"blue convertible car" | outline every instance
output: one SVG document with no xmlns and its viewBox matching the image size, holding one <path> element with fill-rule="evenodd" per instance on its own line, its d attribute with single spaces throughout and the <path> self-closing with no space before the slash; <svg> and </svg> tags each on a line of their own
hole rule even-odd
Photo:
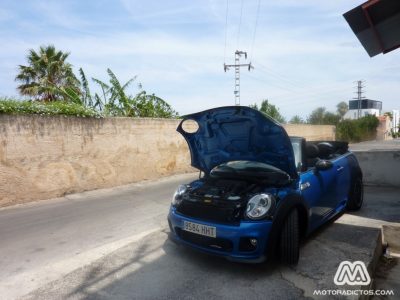
<svg viewBox="0 0 400 300">
<path fill-rule="evenodd" d="M 299 241 L 310 233 L 345 210 L 357 210 L 362 206 L 363 200 L 362 173 L 356 158 L 348 149 L 347 143 L 330 141 L 307 142 L 303 137 L 289 137 L 283 127 L 272 119 L 259 112 L 248 107 L 235 106 L 217 108 L 185 116 L 177 129 L 187 141 L 191 154 L 191 165 L 200 170 L 203 176 L 191 183 L 179 186 L 173 198 L 168 218 L 172 238 L 177 242 L 208 253 L 225 257 L 232 260 L 247 262 L 260 262 L 268 258 L 277 256 L 286 263 L 293 264 L 299 260 Z"/>
</svg>

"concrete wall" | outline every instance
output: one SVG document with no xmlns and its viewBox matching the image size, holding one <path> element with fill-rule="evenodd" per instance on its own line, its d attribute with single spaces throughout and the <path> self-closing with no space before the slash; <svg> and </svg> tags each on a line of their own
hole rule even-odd
<svg viewBox="0 0 400 300">
<path fill-rule="evenodd" d="M 61 196 L 65 194 L 126 184 L 146 179 L 152 179 L 173 174 L 192 171 L 186 142 L 175 130 L 179 120 L 115 118 L 103 119 L 80 118 L 57 116 L 16 116 L 0 115 L 0 207 L 24 202 Z M 305 136 L 310 139 L 332 139 L 334 135 L 334 126 L 286 125 L 289 134 Z"/>
<path fill-rule="evenodd" d="M 354 151 L 363 172 L 363 180 L 365 184 L 370 185 L 387 186 L 400 187 L 400 176 L 399 172 L 400 168 L 400 150 L 373 150 L 369 151 Z"/>
</svg>

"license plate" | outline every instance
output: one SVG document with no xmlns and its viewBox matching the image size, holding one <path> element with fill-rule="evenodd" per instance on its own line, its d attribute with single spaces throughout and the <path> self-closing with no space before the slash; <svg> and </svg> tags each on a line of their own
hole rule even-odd
<svg viewBox="0 0 400 300">
<path fill-rule="evenodd" d="M 215 238 L 216 236 L 216 227 L 199 224 L 186 221 L 184 221 L 184 225 L 183 229 L 186 231 L 201 235 Z"/>
</svg>

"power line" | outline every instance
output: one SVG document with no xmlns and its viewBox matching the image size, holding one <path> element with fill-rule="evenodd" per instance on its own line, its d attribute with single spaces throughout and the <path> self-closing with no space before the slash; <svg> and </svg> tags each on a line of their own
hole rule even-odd
<svg viewBox="0 0 400 300">
<path fill-rule="evenodd" d="M 344 82 L 333 85 L 331 84 L 327 85 L 323 85 L 309 86 L 300 85 L 300 82 L 296 81 L 290 80 L 286 77 L 280 73 L 273 70 L 258 62 L 256 62 L 257 66 L 259 67 L 256 71 L 261 69 L 263 72 L 270 73 L 264 75 L 271 76 L 277 80 L 286 82 L 290 84 L 292 88 L 296 90 L 290 92 L 296 93 L 295 97 L 304 96 L 322 96 L 331 94 L 330 91 L 334 92 L 337 91 L 345 91 L 344 85 L 347 84 Z M 279 98 L 280 100 L 294 97 L 289 93 L 284 94 L 279 94 L 274 98 Z M 276 85 L 275 86 L 281 89 L 289 91 L 289 89 L 280 87 Z M 265 81 L 266 83 L 270 83 L 269 81 Z M 299 92 L 298 88 L 302 89 Z M 304 89 L 308 89 L 305 92 Z M 306 103 L 307 101 L 302 102 Z"/>
<path fill-rule="evenodd" d="M 293 85 L 300 87 L 304 87 L 303 86 L 300 82 L 295 80 L 290 79 L 289 80 L 287 76 L 280 73 L 264 65 L 258 61 L 256 61 L 257 66 L 267 72 L 275 75 L 276 76 L 281 78 L 281 79 L 290 83 Z"/>
<path fill-rule="evenodd" d="M 320 98 L 328 96 L 332 96 L 336 94 L 338 92 L 343 92 L 344 95 L 345 93 L 343 87 L 341 88 L 337 88 L 328 90 L 324 92 L 312 92 L 300 94 L 296 93 L 296 95 L 294 96 L 290 94 L 286 93 L 285 96 L 277 95 L 272 95 L 266 98 L 272 99 L 276 99 L 281 102 L 280 106 L 287 106 L 291 105 L 292 106 L 296 104 L 304 104 L 317 101 L 321 101 L 321 99 Z M 310 100 L 301 100 L 297 98 L 305 98 L 303 97 L 311 98 L 311 99 L 315 98 L 319 98 L 320 99 Z M 286 103 L 284 103 L 286 101 L 290 101 Z M 298 100 L 294 100 L 292 99 L 297 99 Z"/>
<path fill-rule="evenodd" d="M 254 28 L 252 44 L 250 50 L 250 61 L 251 63 L 253 56 L 254 58 L 254 47 L 256 35 L 257 25 L 258 27 L 258 22 L 260 7 L 261 0 L 258 0 L 257 10 L 256 15 L 255 27 Z"/>
<path fill-rule="evenodd" d="M 331 97 L 335 95 L 336 93 L 334 92 L 338 92 L 341 91 L 344 93 L 345 93 L 343 89 L 343 88 L 339 89 L 334 89 L 324 93 L 318 93 L 307 95 L 303 95 L 302 97 L 314 98 L 319 97 L 316 99 L 308 100 L 304 100 L 292 101 L 290 98 L 290 102 L 280 104 L 280 107 L 286 107 L 296 105 L 306 104 L 318 102 L 321 102 L 321 98 Z M 279 100 L 282 100 L 284 98 L 279 98 Z M 325 103 L 321 105 L 319 106 L 324 106 Z M 270 98 L 273 99 L 273 97 Z"/>
<path fill-rule="evenodd" d="M 243 2 L 245 1 L 241 0 L 240 16 L 238 29 L 237 40 L 237 49 L 239 48 L 239 44 L 240 34 L 242 19 L 243 6 Z"/>
<path fill-rule="evenodd" d="M 288 79 L 277 75 L 272 72 L 270 71 L 272 70 L 264 69 L 260 66 L 255 70 L 258 71 L 263 75 L 265 75 L 272 78 L 285 84 L 289 84 L 291 87 L 296 88 L 303 88 L 303 86 L 299 86 L 301 85 L 295 83 Z"/>
<path fill-rule="evenodd" d="M 226 53 L 227 41 L 227 37 L 228 21 L 229 4 L 229 0 L 226 0 L 226 10 L 225 27 L 225 37 L 224 54 L 224 65 L 226 61 Z"/>
<path fill-rule="evenodd" d="M 259 78 L 249 75 L 253 79 L 263 82 L 276 87 L 280 89 L 288 91 L 288 93 L 282 94 L 278 94 L 275 98 L 279 97 L 285 98 L 294 97 L 290 94 L 296 93 L 296 97 L 304 95 L 319 95 L 323 94 L 317 91 L 321 90 L 326 93 L 328 91 L 335 91 L 344 90 L 343 86 L 347 83 L 344 82 L 332 85 L 333 84 L 325 85 L 319 85 L 308 87 L 306 87 L 298 81 L 294 81 L 289 79 L 285 76 L 269 68 L 262 64 L 257 61 L 256 64 L 260 67 L 255 69 L 256 72 L 261 70 L 265 76 L 270 76 L 278 81 L 284 81 L 285 86 L 274 84 L 270 81 Z M 285 82 L 289 83 L 292 87 L 290 89 L 286 86 Z M 303 89 L 307 89 L 306 91 Z"/>
<path fill-rule="evenodd" d="M 293 107 L 295 105 L 311 104 L 321 102 L 321 99 L 303 100 L 294 101 L 291 99 L 287 99 L 283 101 L 282 102 L 282 98 L 272 97 L 265 97 L 268 98 L 272 102 L 276 103 L 277 101 L 279 104 L 279 108 Z M 323 94 L 319 94 L 317 95 L 321 98 L 322 97 L 332 96 L 333 93 L 324 93 Z"/>
<path fill-rule="evenodd" d="M 335 92 L 343 91 L 345 93 L 346 88 L 344 88 L 344 82 L 339 84 L 326 86 L 321 85 L 312 87 L 307 87 L 308 91 L 296 91 L 290 90 L 286 87 L 279 86 L 275 84 L 271 83 L 271 81 L 263 80 L 249 75 L 249 77 L 258 81 L 264 82 L 269 85 L 288 91 L 284 94 L 272 95 L 268 98 L 274 99 L 278 99 L 280 101 L 289 99 L 290 103 L 285 104 L 285 103 L 281 104 L 282 106 L 297 104 L 319 101 L 321 100 L 306 100 L 308 101 L 303 100 L 297 101 L 292 98 L 307 97 L 314 97 L 318 96 L 319 97 L 332 95 Z M 292 95 L 295 94 L 295 96 Z"/>
<path fill-rule="evenodd" d="M 255 80 L 260 82 L 267 83 L 269 85 L 276 87 L 280 89 L 285 90 L 291 93 L 295 93 L 295 91 L 287 88 L 288 87 L 284 87 L 280 85 L 277 85 L 273 83 L 270 81 L 264 80 L 260 78 L 258 78 L 249 74 L 249 77 Z"/>
<path fill-rule="evenodd" d="M 341 84 L 337 84 L 338 85 L 331 85 L 328 89 L 325 85 L 323 88 L 322 84 L 319 88 L 308 87 L 309 91 L 297 92 L 295 92 L 295 97 L 310 97 L 327 95 L 331 95 L 332 93 L 333 92 L 338 91 L 342 91 L 347 90 Z M 272 97 L 282 99 L 286 99 L 290 98 L 292 100 L 293 96 L 287 93 L 285 94 L 275 95 Z M 296 101 L 291 101 L 291 103 L 295 103 Z M 304 101 L 305 104 L 308 101 Z"/>
</svg>

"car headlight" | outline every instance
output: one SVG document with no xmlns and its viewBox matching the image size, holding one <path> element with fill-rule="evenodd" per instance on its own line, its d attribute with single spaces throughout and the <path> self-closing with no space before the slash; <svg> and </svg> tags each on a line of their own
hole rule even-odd
<svg viewBox="0 0 400 300">
<path fill-rule="evenodd" d="M 264 218 L 268 213 L 270 213 L 275 205 L 275 198 L 270 194 L 257 194 L 250 199 L 247 205 L 246 213 L 247 217 L 253 220 L 256 220 Z"/>
<path fill-rule="evenodd" d="M 177 206 L 181 203 L 183 199 L 183 195 L 185 194 L 187 190 L 187 186 L 185 185 L 179 185 L 176 191 L 173 196 L 172 203 L 173 206 Z"/>
</svg>

